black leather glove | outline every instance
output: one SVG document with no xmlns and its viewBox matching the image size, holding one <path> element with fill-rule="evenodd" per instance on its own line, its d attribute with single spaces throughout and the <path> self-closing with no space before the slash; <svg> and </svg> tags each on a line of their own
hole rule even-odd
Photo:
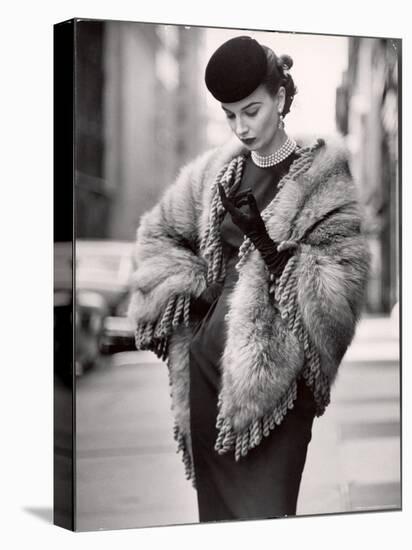
<svg viewBox="0 0 412 550">
<path fill-rule="evenodd" d="M 191 301 L 191 313 L 198 317 L 204 317 L 212 304 L 220 295 L 223 287 L 222 283 L 216 282 L 210 285 L 196 298 Z"/>
<path fill-rule="evenodd" d="M 293 254 L 293 248 L 288 248 L 278 251 L 279 243 L 272 240 L 267 232 L 265 224 L 261 216 L 254 196 L 250 188 L 229 199 L 226 194 L 222 185 L 218 183 L 219 194 L 223 205 L 231 216 L 233 223 L 238 226 L 245 235 L 252 241 L 256 248 L 260 253 L 270 272 L 277 277 L 281 275 L 287 262 Z M 239 208 L 246 205 L 248 208 L 247 212 Z"/>
</svg>

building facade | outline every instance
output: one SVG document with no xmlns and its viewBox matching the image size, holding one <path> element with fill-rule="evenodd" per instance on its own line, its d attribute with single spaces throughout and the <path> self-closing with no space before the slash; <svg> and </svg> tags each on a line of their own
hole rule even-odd
<svg viewBox="0 0 412 550">
<path fill-rule="evenodd" d="M 106 238 L 122 240 L 134 240 L 140 216 L 157 201 L 161 193 L 175 178 L 181 165 L 205 148 L 206 134 L 204 130 L 205 109 L 202 94 L 203 78 L 199 55 L 202 45 L 203 29 L 180 26 L 114 21 L 86 21 L 78 24 L 76 127 L 76 170 L 77 238 Z"/>
<path fill-rule="evenodd" d="M 352 37 L 349 41 L 348 68 L 343 76 L 342 83 L 337 91 L 336 114 L 339 130 L 345 135 L 351 155 L 351 169 L 359 188 L 360 194 L 364 207 L 364 229 L 368 237 L 372 257 L 371 274 L 367 300 L 368 311 L 388 314 L 399 298 L 400 186 L 400 163 L 401 155 L 399 138 L 400 78 L 401 40 Z"/>
</svg>

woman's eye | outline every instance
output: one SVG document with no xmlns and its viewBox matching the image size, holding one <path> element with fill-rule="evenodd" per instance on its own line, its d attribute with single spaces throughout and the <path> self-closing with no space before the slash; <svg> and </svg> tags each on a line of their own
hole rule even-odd
<svg viewBox="0 0 412 550">
<path fill-rule="evenodd" d="M 252 112 L 246 112 L 246 114 L 247 116 L 252 117 L 256 116 L 256 115 L 258 112 L 258 110 L 256 110 Z"/>
<path fill-rule="evenodd" d="M 231 120 L 232 119 L 236 118 L 235 117 L 233 114 L 227 113 L 226 113 L 226 117 Z"/>
</svg>

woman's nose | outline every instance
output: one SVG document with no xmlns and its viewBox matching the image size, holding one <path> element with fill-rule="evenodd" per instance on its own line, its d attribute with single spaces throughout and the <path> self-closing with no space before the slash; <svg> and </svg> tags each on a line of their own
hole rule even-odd
<svg viewBox="0 0 412 550">
<path fill-rule="evenodd" d="M 236 134 L 240 137 L 244 136 L 247 134 L 248 130 L 247 126 L 245 124 L 243 119 L 242 118 L 238 118 L 236 121 L 236 127 L 235 125 Z"/>
</svg>

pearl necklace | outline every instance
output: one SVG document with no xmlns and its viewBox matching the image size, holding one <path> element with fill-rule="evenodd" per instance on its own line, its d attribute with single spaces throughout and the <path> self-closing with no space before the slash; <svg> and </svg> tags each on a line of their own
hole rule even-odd
<svg viewBox="0 0 412 550">
<path fill-rule="evenodd" d="M 274 166 L 274 165 L 278 164 L 288 157 L 295 149 L 297 144 L 294 140 L 288 137 L 282 146 L 272 154 L 266 156 L 260 155 L 254 151 L 251 152 L 251 156 L 253 161 L 257 166 L 262 168 Z"/>
</svg>

